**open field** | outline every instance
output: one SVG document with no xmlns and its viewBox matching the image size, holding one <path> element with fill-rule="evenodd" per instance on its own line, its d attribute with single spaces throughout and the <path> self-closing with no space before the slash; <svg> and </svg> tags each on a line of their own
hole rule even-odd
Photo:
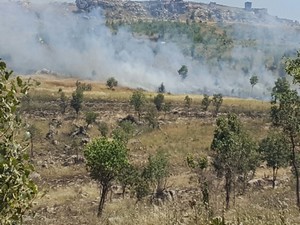
<svg viewBox="0 0 300 225">
<path fill-rule="evenodd" d="M 186 160 L 187 155 L 200 156 L 210 156 L 210 147 L 215 127 L 215 119 L 212 105 L 207 112 L 202 112 L 200 108 L 202 96 L 190 95 L 193 100 L 190 109 L 184 106 L 184 95 L 178 95 L 166 94 L 166 101 L 171 103 L 171 110 L 165 114 L 161 111 L 158 116 L 159 129 L 152 129 L 142 120 L 135 128 L 134 134 L 130 139 L 127 146 L 129 151 L 130 159 L 135 165 L 141 166 L 145 164 L 149 156 L 154 154 L 159 149 L 163 150 L 169 155 L 171 173 L 167 183 L 167 189 L 176 191 L 176 196 L 173 201 L 166 202 L 162 205 L 151 204 L 147 199 L 137 203 L 131 191 L 127 191 L 124 200 L 118 191 L 113 191 L 106 204 L 103 216 L 100 220 L 96 215 L 99 199 L 99 185 L 91 180 L 83 162 L 74 163 L 74 159 L 78 156 L 82 157 L 82 150 L 83 146 L 79 143 L 85 138 L 91 139 L 100 136 L 100 132 L 95 124 L 86 128 L 87 136 L 75 136 L 71 134 L 80 126 L 86 127 L 85 112 L 92 111 L 98 113 L 97 122 L 104 121 L 109 125 L 109 134 L 117 125 L 118 120 L 129 115 L 135 115 L 133 108 L 129 103 L 129 99 L 134 90 L 124 87 L 117 87 L 113 90 L 109 90 L 104 84 L 88 81 L 81 81 L 92 85 L 92 90 L 85 92 L 84 105 L 82 110 L 77 117 L 75 111 L 69 106 L 63 116 L 59 111 L 59 87 L 69 98 L 75 89 L 75 80 L 70 78 L 66 79 L 60 79 L 56 77 L 37 76 L 33 78 L 40 81 L 41 85 L 31 90 L 29 103 L 22 106 L 22 114 L 25 122 L 35 126 L 37 130 L 34 140 L 34 155 L 33 160 L 37 173 L 34 177 L 37 181 L 40 191 L 40 196 L 35 200 L 33 210 L 34 216 L 27 215 L 24 220 L 25 224 L 35 225 L 40 224 L 46 225 L 55 224 L 134 224 L 212 224 L 212 218 L 224 216 L 225 220 L 233 224 L 300 224 L 299 212 L 295 206 L 293 178 L 289 169 L 280 169 L 278 176 L 278 186 L 273 191 L 270 181 L 272 171 L 263 165 L 257 169 L 255 179 L 264 181 L 263 185 L 256 185 L 248 186 L 244 194 L 237 193 L 230 210 L 224 211 L 224 200 L 223 181 L 211 174 L 212 185 L 210 190 L 210 210 L 205 209 L 201 201 L 201 193 L 196 175 L 188 167 Z M 221 115 L 227 112 L 234 112 L 239 114 L 244 127 L 257 142 L 265 136 L 270 126 L 268 117 L 269 103 L 255 100 L 224 98 L 224 102 L 221 108 Z M 156 94 L 145 92 L 149 105 Z M 51 138 L 46 138 L 52 127 L 56 128 Z M 192 209 L 189 203 L 195 199 L 196 204 Z"/>
</svg>

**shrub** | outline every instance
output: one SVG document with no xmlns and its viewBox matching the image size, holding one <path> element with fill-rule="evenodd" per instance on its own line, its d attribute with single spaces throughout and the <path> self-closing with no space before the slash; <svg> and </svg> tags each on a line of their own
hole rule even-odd
<svg viewBox="0 0 300 225">
<path fill-rule="evenodd" d="M 112 88 L 117 87 L 118 83 L 118 82 L 114 77 L 110 77 L 107 81 L 106 83 L 106 87 L 107 85 L 109 89 L 114 89 Z"/>
</svg>

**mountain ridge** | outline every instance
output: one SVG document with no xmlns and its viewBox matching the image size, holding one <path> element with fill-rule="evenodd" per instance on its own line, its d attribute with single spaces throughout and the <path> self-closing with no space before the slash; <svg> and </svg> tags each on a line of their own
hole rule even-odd
<svg viewBox="0 0 300 225">
<path fill-rule="evenodd" d="M 180 21 L 185 22 L 189 21 L 198 22 L 210 22 L 233 23 L 245 23 L 268 24 L 276 23 L 278 25 L 299 26 L 299 22 L 288 19 L 279 18 L 276 16 L 269 15 L 266 8 L 252 8 L 251 2 L 245 2 L 245 8 L 240 8 L 217 4 L 216 2 L 210 2 L 209 4 L 190 1 L 176 0 L 165 0 L 143 1 L 132 1 L 110 0 L 76 0 L 75 2 L 79 11 L 89 11 L 96 7 L 101 7 L 105 12 L 106 19 L 117 20 L 125 22 L 144 20 L 157 20 Z"/>
</svg>

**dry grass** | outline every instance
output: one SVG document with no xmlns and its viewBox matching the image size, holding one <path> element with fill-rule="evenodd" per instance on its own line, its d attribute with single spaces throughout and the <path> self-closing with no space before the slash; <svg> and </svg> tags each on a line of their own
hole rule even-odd
<svg viewBox="0 0 300 225">
<path fill-rule="evenodd" d="M 37 217 L 25 217 L 25 224 L 35 225 L 96 224 L 148 225 L 157 224 L 171 225 L 175 224 L 190 225 L 199 224 L 203 225 L 210 224 L 210 216 L 201 203 L 201 194 L 197 180 L 186 164 L 186 156 L 190 154 L 195 156 L 208 154 L 215 126 L 215 119 L 208 114 L 202 118 L 175 115 L 169 114 L 165 120 L 161 114 L 162 124 L 159 129 L 152 130 L 143 125 L 138 128 L 142 131 L 129 141 L 128 147 L 133 161 L 140 165 L 145 163 L 149 155 L 153 154 L 159 149 L 165 150 L 169 155 L 172 172 L 167 185 L 181 193 L 176 200 L 159 207 L 152 205 L 147 201 L 135 204 L 135 198 L 130 198 L 128 193 L 125 199 L 115 196 L 111 202 L 107 202 L 103 218 L 99 219 L 96 215 L 99 198 L 99 186 L 90 180 L 84 164 L 63 166 L 59 160 L 63 155 L 75 153 L 64 151 L 64 145 L 72 145 L 73 139 L 70 134 L 74 128 L 74 124 L 85 125 L 83 112 L 77 119 L 70 108 L 65 116 L 61 116 L 57 111 L 57 102 L 49 103 L 59 97 L 58 91 L 59 87 L 70 96 L 75 87 L 76 80 L 70 78 L 62 79 L 55 77 L 51 78 L 40 76 L 34 78 L 41 81 L 41 85 L 30 92 L 35 98 L 33 111 L 25 112 L 23 114 L 29 124 L 35 124 L 39 131 L 35 143 L 36 161 L 53 160 L 53 164 L 49 163 L 47 168 L 36 165 L 37 171 L 41 176 L 40 190 L 47 194 L 36 200 L 34 208 Z M 292 182 L 288 182 L 273 190 L 268 187 L 258 190 L 249 190 L 245 195 L 236 197 L 236 203 L 231 210 L 224 212 L 224 200 L 223 183 L 216 179 L 210 190 L 211 202 L 211 211 L 214 216 L 223 216 L 234 225 L 283 224 L 300 224 L 299 212 L 294 208 L 294 191 Z M 133 90 L 125 87 L 117 87 L 115 91 L 109 90 L 104 84 L 88 81 L 83 81 L 92 84 L 93 90 L 85 93 L 89 103 L 84 107 L 83 111 L 93 110 L 99 112 L 99 120 L 108 122 L 110 127 L 115 127 L 117 118 L 134 112 L 116 107 L 119 102 L 128 102 Z M 268 103 L 255 100 L 248 100 L 225 98 L 220 112 L 235 112 L 242 113 L 242 123 L 252 136 L 258 141 L 265 136 L 269 128 L 268 119 L 264 116 L 270 108 Z M 49 128 L 49 120 L 60 117 L 63 125 L 57 129 L 58 133 L 54 138 L 60 143 L 55 146 L 44 138 Z M 183 107 L 185 95 L 168 95 L 164 97 L 177 107 Z M 198 95 L 190 95 L 193 99 L 191 111 L 199 110 L 202 96 Z M 272 172 L 268 169 L 258 168 L 256 177 L 270 176 Z M 99 132 L 95 125 L 87 130 L 91 138 L 99 136 Z M 278 177 L 292 177 L 288 169 L 281 169 Z M 190 208 L 188 202 L 193 198 L 197 199 L 197 206 L 194 210 Z M 45 116 L 36 114 L 47 107 L 53 109 L 45 112 Z M 152 99 L 157 93 L 146 93 L 148 99 Z M 101 104 L 103 100 L 114 103 L 106 106 Z M 98 105 L 104 106 L 100 112 Z M 254 111 L 258 116 L 253 117 Z M 211 105 L 210 111 L 214 110 Z"/>
</svg>

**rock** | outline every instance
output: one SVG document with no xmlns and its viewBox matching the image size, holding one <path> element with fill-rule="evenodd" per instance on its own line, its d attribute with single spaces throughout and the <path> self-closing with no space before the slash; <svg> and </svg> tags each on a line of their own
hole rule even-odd
<svg viewBox="0 0 300 225">
<path fill-rule="evenodd" d="M 56 140 L 52 140 L 52 144 L 56 146 L 60 143 Z"/>
<path fill-rule="evenodd" d="M 68 152 L 69 151 L 71 150 L 71 146 L 65 144 L 64 149 L 64 150 Z"/>
<path fill-rule="evenodd" d="M 45 161 L 41 166 L 44 168 L 48 168 L 48 165 Z"/>
<path fill-rule="evenodd" d="M 47 207 L 46 210 L 48 213 L 55 214 L 55 208 L 53 207 Z"/>
<path fill-rule="evenodd" d="M 258 179 L 253 179 L 249 181 L 248 180 L 248 184 L 250 187 L 257 188 L 261 188 L 266 185 L 266 184 L 265 180 L 261 178 L 256 178 Z"/>
<path fill-rule="evenodd" d="M 41 179 L 41 175 L 40 174 L 36 172 L 32 172 L 29 176 L 29 178 L 33 180 L 34 181 L 40 181 Z"/>
</svg>

